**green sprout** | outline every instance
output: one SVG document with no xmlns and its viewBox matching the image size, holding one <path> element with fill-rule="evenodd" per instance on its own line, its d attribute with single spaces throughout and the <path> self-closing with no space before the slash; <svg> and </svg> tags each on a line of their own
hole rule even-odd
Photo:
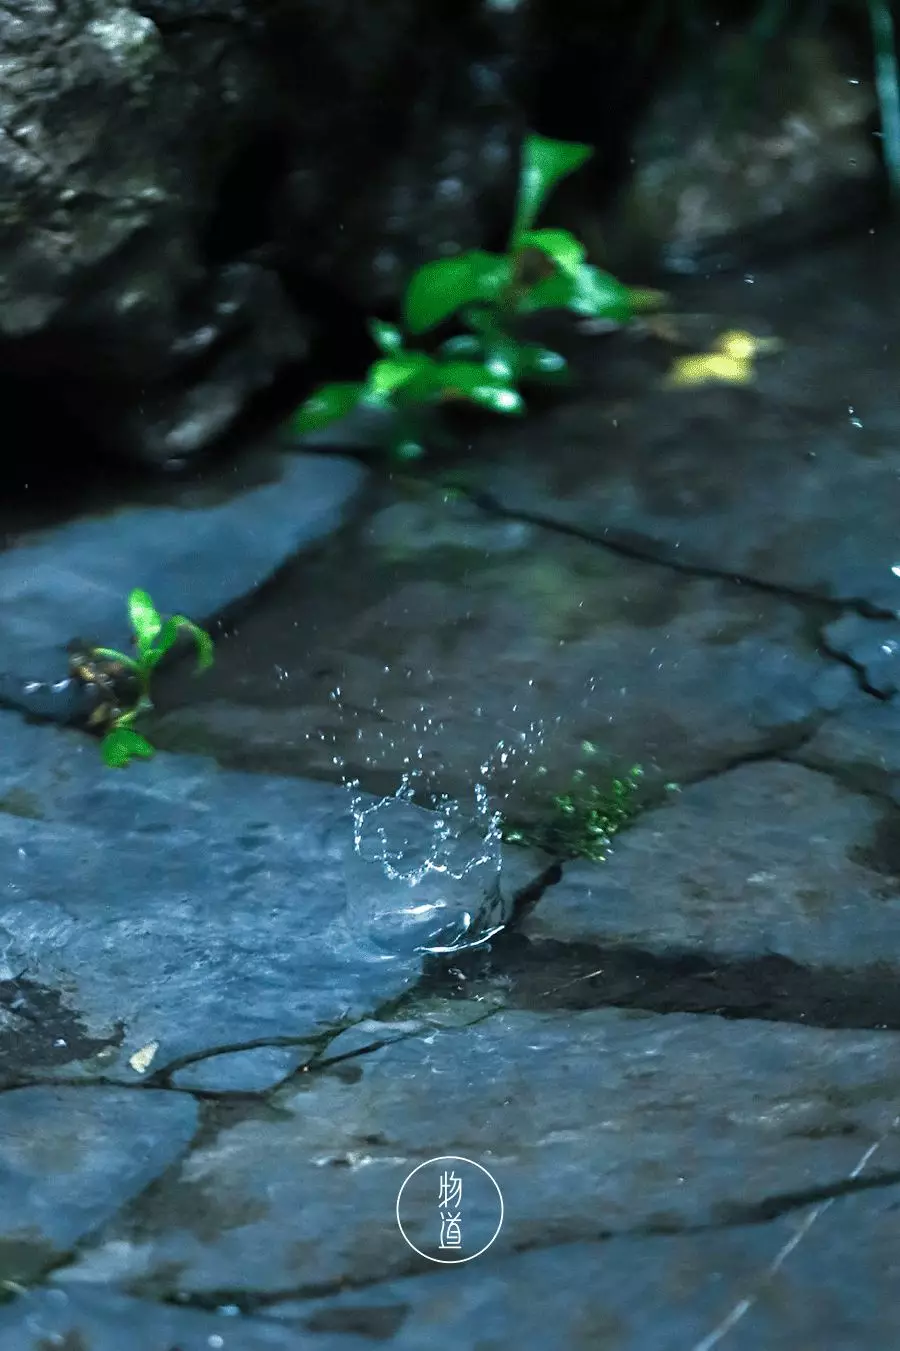
<svg viewBox="0 0 900 1351">
<path fill-rule="evenodd" d="M 642 310 L 658 306 L 662 293 L 630 288 L 586 261 L 586 247 L 565 228 L 534 228 L 537 217 L 556 184 L 582 166 L 594 152 L 589 145 L 552 140 L 531 133 L 524 141 L 514 219 L 505 254 L 474 250 L 422 265 L 410 280 L 402 303 L 405 332 L 417 338 L 454 319 L 469 331 L 445 339 L 433 354 L 405 346 L 403 329 L 378 319 L 370 321 L 369 331 L 380 353 L 364 381 L 330 383 L 319 388 L 294 415 L 292 430 L 301 435 L 322 429 L 362 405 L 391 409 L 398 414 L 389 445 L 395 459 L 417 459 L 425 450 L 417 411 L 460 400 L 504 415 L 520 415 L 526 410 L 519 384 L 563 384 L 570 378 L 565 357 L 539 344 L 518 339 L 512 331 L 515 320 L 542 310 L 565 310 L 580 317 L 626 323 Z"/>
<path fill-rule="evenodd" d="M 574 773 L 570 791 L 552 796 L 545 818 L 535 825 L 507 823 L 502 827 L 502 836 L 506 842 L 540 849 L 562 859 L 582 858 L 599 863 L 607 859 L 614 836 L 632 820 L 637 807 L 635 793 L 643 771 L 640 766 L 634 766 L 620 778 L 613 778 L 610 784 L 601 787 L 589 778 L 587 771 L 580 769 Z"/>
<path fill-rule="evenodd" d="M 106 764 L 111 767 L 125 767 L 134 758 L 150 758 L 154 753 L 154 747 L 146 738 L 134 730 L 132 725 L 139 716 L 153 707 L 150 692 L 151 674 L 184 632 L 192 638 L 197 648 L 198 672 L 209 668 L 213 662 L 213 642 L 209 634 L 185 616 L 176 615 L 163 620 L 146 591 L 134 588 L 128 596 L 128 611 L 134 638 L 135 655 L 131 656 L 115 649 L 96 647 L 91 649 L 91 659 L 113 664 L 113 668 L 130 678 L 134 692 L 129 707 L 123 711 L 113 708 L 113 718 L 101 742 L 101 753 Z"/>
</svg>

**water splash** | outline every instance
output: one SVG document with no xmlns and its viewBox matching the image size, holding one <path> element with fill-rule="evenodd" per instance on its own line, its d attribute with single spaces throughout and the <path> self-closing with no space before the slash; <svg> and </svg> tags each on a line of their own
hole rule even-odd
<svg viewBox="0 0 900 1351">
<path fill-rule="evenodd" d="M 470 801 L 430 792 L 427 770 L 416 768 L 405 771 L 394 794 L 374 799 L 361 793 L 359 780 L 344 783 L 352 792 L 353 864 L 348 881 L 350 920 L 357 933 L 366 934 L 375 946 L 388 954 L 409 948 L 411 940 L 415 951 L 442 955 L 484 946 L 506 926 L 512 910 L 512 899 L 501 888 L 503 814 L 492 802 L 491 782 L 502 772 L 508 780 L 510 768 L 518 761 L 530 762 L 543 746 L 545 731 L 543 723 L 531 723 L 526 730 L 501 739 L 479 768 Z M 429 809 L 416 804 L 426 794 Z"/>
<path fill-rule="evenodd" d="M 418 772 L 405 773 L 394 795 L 373 800 L 358 793 L 352 798 L 354 877 L 349 879 L 354 927 L 367 934 L 376 947 L 390 951 L 408 949 L 411 941 L 415 951 L 439 954 L 458 952 L 485 944 L 501 930 L 507 919 L 500 884 L 501 857 L 500 814 L 491 809 L 486 784 L 474 786 L 474 811 L 452 797 L 442 797 L 430 811 L 415 804 Z"/>
</svg>

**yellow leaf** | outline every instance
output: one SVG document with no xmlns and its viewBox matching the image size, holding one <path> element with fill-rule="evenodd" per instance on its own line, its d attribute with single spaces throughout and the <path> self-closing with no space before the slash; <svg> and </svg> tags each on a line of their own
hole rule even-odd
<svg viewBox="0 0 900 1351">
<path fill-rule="evenodd" d="M 159 1041 L 151 1041 L 132 1055 L 128 1061 L 129 1065 L 136 1073 L 143 1074 L 148 1070 L 159 1048 Z"/>
<path fill-rule="evenodd" d="M 710 383 L 748 384 L 752 381 L 754 372 L 752 360 L 718 353 L 692 355 L 676 359 L 670 368 L 665 382 L 668 387 L 687 387 Z"/>
</svg>

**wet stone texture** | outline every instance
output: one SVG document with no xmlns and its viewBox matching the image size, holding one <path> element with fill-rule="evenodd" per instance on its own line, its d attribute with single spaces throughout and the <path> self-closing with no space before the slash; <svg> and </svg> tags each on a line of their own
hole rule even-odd
<svg viewBox="0 0 900 1351">
<path fill-rule="evenodd" d="M 104 771 L 90 739 L 5 712 L 0 725 L 0 1259 L 0 1345 L 13 1351 L 363 1351 L 364 1347 L 605 1351 L 853 1351 L 897 1345 L 900 1235 L 900 715 L 893 669 L 898 604 L 895 314 L 880 312 L 887 242 L 867 237 L 852 249 L 692 290 L 679 297 L 687 348 L 733 326 L 777 334 L 786 344 L 747 389 L 661 390 L 672 346 L 616 337 L 580 345 L 583 395 L 520 424 L 487 431 L 444 487 L 440 470 L 379 483 L 316 556 L 290 558 L 305 540 L 272 535 L 274 584 L 235 613 L 224 609 L 214 670 L 196 683 L 186 661 L 161 674 L 148 730 L 164 753 L 121 774 Z M 441 1155 L 473 1160 L 496 1178 L 506 1209 L 496 1240 L 475 1260 L 441 1268 L 406 1245 L 395 1221 L 399 1191 L 413 1170 Z M 577 769 L 597 788 L 634 763 L 646 770 L 635 816 L 602 863 L 499 845 L 494 809 L 540 824 Z M 409 1190 L 407 1218 L 417 1233 L 438 1222 L 437 1198 Z M 71 530 L 42 540 L 62 568 Z"/>
<path fill-rule="evenodd" d="M 405 773 L 431 789 L 471 799 L 473 785 L 481 780 L 503 809 L 514 812 L 567 785 L 573 771 L 593 762 L 586 747 L 596 747 L 601 774 L 641 761 L 648 785 L 697 778 L 739 760 L 795 744 L 854 691 L 853 672 L 818 651 L 814 615 L 796 601 L 632 560 L 543 528 L 498 520 L 469 504 L 434 494 L 385 506 L 332 557 L 283 578 L 274 607 L 247 615 L 222 644 L 219 665 L 197 686 L 178 670 L 162 689 L 154 737 L 172 750 L 211 752 L 227 764 L 331 776 L 335 767 L 373 789 L 392 791 Z M 347 575 L 346 549 L 365 562 Z"/>
<path fill-rule="evenodd" d="M 0 702 L 40 713 L 53 711 L 52 697 L 28 689 L 30 682 L 58 682 L 66 675 L 66 643 L 76 639 L 129 651 L 130 631 L 122 579 L 139 579 L 162 613 L 189 613 L 194 622 L 205 623 L 254 592 L 288 559 L 324 538 L 346 519 L 364 481 L 364 470 L 355 462 L 336 457 L 260 455 L 255 484 L 221 483 L 173 489 L 169 501 L 111 507 L 46 530 L 17 533 L 0 556 L 0 592 L 5 600 L 0 625 Z"/>
<path fill-rule="evenodd" d="M 353 799 L 344 787 L 222 772 L 210 761 L 160 757 L 136 773 L 115 775 L 104 769 L 93 744 L 72 734 L 20 725 L 11 713 L 0 717 L 9 759 L 4 769 L 0 817 L 0 940 L 5 979 L 0 991 L 7 1022 L 1 1042 L 6 1082 L 50 1074 L 133 1083 L 186 1061 L 180 1084 L 209 1091 L 259 1091 L 291 1073 L 291 1056 L 261 1064 L 253 1043 L 311 1042 L 402 994 L 421 971 L 422 949 L 469 916 L 473 929 L 508 919 L 515 896 L 540 878 L 547 865 L 512 848 L 506 868 L 498 851 L 479 854 L 476 837 L 456 874 L 434 870 L 413 887 L 390 878 L 364 840 L 356 853 Z M 411 860 L 431 857 L 434 824 L 430 812 L 395 802 L 386 804 L 383 816 L 393 844 Z M 295 1051 L 294 1068 L 309 1058 Z M 361 810 L 379 804 L 362 798 Z"/>
<path fill-rule="evenodd" d="M 891 616 L 900 606 L 900 556 L 894 523 L 900 512 L 899 447 L 900 393 L 892 372 L 900 317 L 881 311 L 879 296 L 892 267 L 897 241 L 887 230 L 861 244 L 811 255 L 788 270 L 758 270 L 720 282 L 708 334 L 739 327 L 783 340 L 783 352 L 759 363 L 757 383 L 750 387 L 660 390 L 607 408 L 605 416 L 588 418 L 575 402 L 547 419 L 532 439 L 499 434 L 508 452 L 484 471 L 485 489 L 504 510 L 566 525 L 597 541 L 623 544 L 648 557 L 836 601 L 863 604 Z M 683 301 L 707 309 L 711 295 L 700 286 Z M 671 353 L 660 354 L 661 374 Z"/>
</svg>

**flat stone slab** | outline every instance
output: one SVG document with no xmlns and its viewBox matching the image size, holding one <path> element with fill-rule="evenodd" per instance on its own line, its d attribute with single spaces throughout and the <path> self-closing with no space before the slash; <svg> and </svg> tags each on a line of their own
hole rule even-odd
<svg viewBox="0 0 900 1351">
<path fill-rule="evenodd" d="M 125 507 L 19 536 L 13 546 L 0 554 L 0 695 L 5 703 L 21 703 L 18 686 L 27 681 L 59 681 L 66 673 L 66 644 L 76 637 L 129 652 L 131 636 L 126 609 L 127 594 L 134 586 L 147 590 L 162 613 L 182 613 L 202 625 L 258 588 L 298 551 L 320 541 L 342 523 L 367 474 L 359 463 L 338 457 L 295 454 L 272 458 L 268 482 L 210 500 L 173 491 L 176 504 Z"/>
<path fill-rule="evenodd" d="M 863 791 L 878 794 L 900 805 L 900 708 L 896 703 L 861 696 L 848 705 L 841 715 L 825 721 L 815 734 L 793 753 L 793 758 L 804 764 L 836 775 L 843 781 Z"/>
<path fill-rule="evenodd" d="M 113 1284 L 143 1296 L 171 1296 L 173 1281 L 183 1294 L 240 1303 L 243 1296 L 308 1296 L 422 1272 L 424 1260 L 407 1247 L 394 1223 L 400 1185 L 418 1164 L 441 1155 L 463 1156 L 488 1168 L 503 1193 L 507 1214 L 484 1268 L 515 1250 L 591 1241 L 601 1236 L 681 1231 L 762 1221 L 844 1185 L 866 1149 L 886 1136 L 866 1167 L 866 1178 L 894 1180 L 900 1161 L 900 1137 L 890 1130 L 900 1107 L 897 1033 L 855 1032 L 677 1014 L 663 1016 L 608 1009 L 572 1015 L 502 1012 L 461 1030 L 433 1030 L 303 1077 L 196 1147 L 184 1162 L 53 1277 L 61 1284 Z M 411 1227 L 437 1223 L 435 1198 L 417 1192 L 411 1203 Z"/>
<path fill-rule="evenodd" d="M 562 882 L 548 892 L 525 922 L 525 932 L 534 939 L 588 942 L 603 947 L 627 945 L 652 954 L 697 954 L 734 960 L 779 955 L 804 966 L 863 970 L 871 966 L 900 972 L 900 880 L 882 860 L 879 844 L 885 820 L 885 805 L 809 768 L 774 761 L 747 764 L 684 789 L 661 807 L 644 813 L 628 831 L 619 835 L 609 860 L 603 866 L 578 862 L 566 865 Z"/>
<path fill-rule="evenodd" d="M 0 1339 L 5 1351 L 83 1351 L 192 1351 L 361 1351 L 358 1337 L 308 1333 L 265 1318 L 237 1317 L 237 1309 L 216 1313 L 132 1299 L 112 1291 L 74 1288 L 38 1289 L 27 1292 L 0 1310 Z"/>
<path fill-rule="evenodd" d="M 352 546 L 356 567 L 349 573 L 344 552 L 315 559 L 245 617 L 216 667 L 199 682 L 175 668 L 152 727 L 158 743 L 172 750 L 211 753 L 234 767 L 333 776 L 336 764 L 347 777 L 396 786 L 407 773 L 452 796 L 471 796 L 473 784 L 484 783 L 502 809 L 518 813 L 568 788 L 575 769 L 597 774 L 599 783 L 639 761 L 648 784 L 696 777 L 741 758 L 792 743 L 856 690 L 852 670 L 815 650 L 812 619 L 799 604 L 713 579 L 700 579 L 620 557 L 591 543 L 506 521 L 462 503 L 424 494 L 422 500 L 393 502 L 361 528 Z"/>
<path fill-rule="evenodd" d="M 119 772 L 104 768 L 93 740 L 53 728 L 26 726 L 13 714 L 1 714 L 0 730 L 5 756 L 0 781 L 0 952 L 0 1071 L 15 1082 L 23 1075 L 99 1076 L 135 1083 L 183 1060 L 271 1041 L 310 1041 L 397 996 L 421 975 L 422 950 L 450 932 L 465 939 L 509 917 L 515 895 L 542 874 L 545 863 L 513 849 L 504 856 L 497 841 L 471 827 L 440 843 L 437 815 L 401 802 L 361 798 L 354 809 L 349 791 L 333 785 L 220 771 L 212 761 L 161 756 Z M 229 1090 L 234 1083 L 235 1062 L 208 1066 L 206 1087 Z"/>
<path fill-rule="evenodd" d="M 319 1299 L 287 1301 L 265 1307 L 268 1316 L 284 1318 L 300 1332 L 356 1334 L 397 1351 L 454 1351 L 473 1344 L 538 1351 L 553 1347 L 582 1351 L 707 1351 L 720 1342 L 707 1340 L 720 1330 L 723 1351 L 797 1351 L 798 1347 L 845 1351 L 896 1346 L 900 1323 L 896 1300 L 897 1265 L 894 1256 L 900 1236 L 900 1188 L 890 1186 L 826 1203 L 804 1237 L 797 1233 L 814 1208 L 802 1208 L 769 1223 L 676 1236 L 645 1235 L 547 1247 L 502 1258 L 485 1255 L 464 1268 L 436 1270 Z M 776 1272 L 770 1270 L 784 1252 Z"/>
<path fill-rule="evenodd" d="M 663 389 L 662 379 L 669 361 L 693 349 L 690 343 L 642 358 L 638 379 L 618 385 L 611 366 L 616 343 L 597 350 L 596 382 L 606 395 L 588 394 L 521 428 L 496 432 L 497 455 L 480 443 L 476 465 L 488 494 L 506 510 L 574 528 L 592 538 L 636 549 L 645 556 L 853 604 L 861 601 L 892 616 L 900 610 L 900 436 L 900 402 L 893 364 L 900 328 L 895 308 L 885 300 L 883 279 L 897 241 L 888 231 L 882 236 L 779 266 L 755 267 L 750 286 L 738 275 L 680 295 L 680 310 L 690 311 L 692 299 L 709 318 L 709 337 L 728 328 L 779 336 L 784 350 L 758 362 L 755 386 Z"/>
<path fill-rule="evenodd" d="M 57 1260 L 161 1175 L 188 1147 L 200 1121 L 196 1102 L 184 1095 L 157 1090 L 138 1092 L 112 1088 L 35 1086 L 0 1093 L 0 1280 L 24 1282 Z"/>
<path fill-rule="evenodd" d="M 310 1047 L 288 1047 L 270 1046 L 249 1048 L 241 1051 L 215 1054 L 190 1063 L 172 1073 L 170 1081 L 173 1087 L 196 1093 L 266 1093 L 314 1057 L 314 1049 Z"/>
<path fill-rule="evenodd" d="M 896 619 L 873 619 L 850 611 L 823 628 L 823 639 L 829 651 L 851 662 L 861 673 L 865 688 L 883 698 L 893 697 L 900 688 L 900 626 Z"/>
</svg>

